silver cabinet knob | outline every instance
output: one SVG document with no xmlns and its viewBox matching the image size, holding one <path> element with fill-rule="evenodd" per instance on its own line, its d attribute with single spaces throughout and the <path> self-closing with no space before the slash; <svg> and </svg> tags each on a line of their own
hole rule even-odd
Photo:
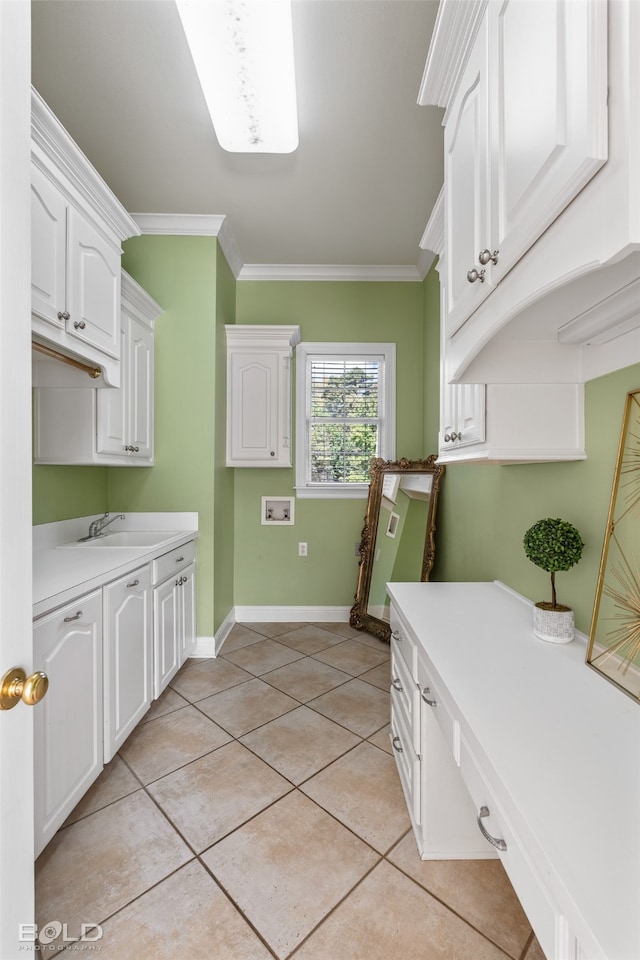
<svg viewBox="0 0 640 960">
<path fill-rule="evenodd" d="M 64 310 L 66 311 L 56 313 L 59 320 L 66 320 L 70 319 L 70 315 L 68 311 Z"/>
<path fill-rule="evenodd" d="M 451 441 L 451 435 L 447 433 L 444 437 L 444 442 L 448 442 L 447 443 Z"/>
<path fill-rule="evenodd" d="M 475 268 L 471 268 L 467 273 L 467 279 L 469 283 L 473 283 L 478 280 L 483 284 L 485 277 L 485 270 L 484 268 L 479 271 Z"/>
<path fill-rule="evenodd" d="M 84 330 L 86 326 L 86 325 L 85 321 L 81 320 L 82 321 L 75 321 L 73 325 L 76 330 Z"/>
<path fill-rule="evenodd" d="M 485 265 L 491 262 L 495 265 L 498 261 L 498 257 L 499 251 L 495 249 L 492 254 L 489 249 L 484 249 L 479 253 L 478 258 L 480 264 Z"/>
</svg>

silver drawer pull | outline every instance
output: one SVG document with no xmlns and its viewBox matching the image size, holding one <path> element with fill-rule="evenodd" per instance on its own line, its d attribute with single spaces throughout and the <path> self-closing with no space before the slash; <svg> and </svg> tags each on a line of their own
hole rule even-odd
<svg viewBox="0 0 640 960">
<path fill-rule="evenodd" d="M 434 699 L 429 699 L 430 691 L 430 687 L 425 687 L 423 690 L 421 695 L 423 700 L 429 705 L 433 707 L 437 706 L 437 701 Z"/>
<path fill-rule="evenodd" d="M 503 839 L 495 838 L 489 834 L 482 823 L 482 819 L 490 816 L 490 811 L 487 806 L 483 805 L 480 809 L 477 818 L 477 823 L 480 831 L 487 841 L 499 850 L 502 851 L 507 851 L 507 844 Z"/>
<path fill-rule="evenodd" d="M 73 622 L 80 619 L 82 616 L 82 611 L 80 610 L 73 616 L 65 617 L 63 622 L 68 623 Z"/>
<path fill-rule="evenodd" d="M 396 678 L 392 679 L 391 684 L 397 691 L 402 692 L 403 688 L 399 678 Z"/>
<path fill-rule="evenodd" d="M 82 321 L 74 321 L 73 327 L 77 330 L 83 330 L 86 328 L 86 324 L 84 320 L 80 320 Z"/>
<path fill-rule="evenodd" d="M 126 584 L 127 588 L 132 588 L 139 585 L 140 581 L 137 579 Z"/>
<path fill-rule="evenodd" d="M 392 636 L 395 640 L 399 642 L 403 640 L 402 636 L 396 631 L 392 631 Z"/>
<path fill-rule="evenodd" d="M 395 736 L 392 740 L 392 744 L 393 748 L 394 749 L 398 752 L 403 752 L 403 748 L 399 745 L 400 743 L 400 738 L 399 736 Z"/>
<path fill-rule="evenodd" d="M 179 556 L 181 557 L 176 558 L 175 562 L 178 563 L 183 562 L 184 560 L 184 556 Z"/>
</svg>

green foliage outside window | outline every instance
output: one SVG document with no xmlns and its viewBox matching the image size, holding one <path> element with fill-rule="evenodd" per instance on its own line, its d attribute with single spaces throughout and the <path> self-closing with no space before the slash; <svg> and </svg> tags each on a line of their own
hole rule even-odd
<svg viewBox="0 0 640 960">
<path fill-rule="evenodd" d="M 368 483 L 370 459 L 378 455 L 379 429 L 379 364 L 375 362 L 353 362 L 342 361 L 321 361 L 312 363 L 311 420 L 309 435 L 311 472 L 311 482 Z"/>
</svg>

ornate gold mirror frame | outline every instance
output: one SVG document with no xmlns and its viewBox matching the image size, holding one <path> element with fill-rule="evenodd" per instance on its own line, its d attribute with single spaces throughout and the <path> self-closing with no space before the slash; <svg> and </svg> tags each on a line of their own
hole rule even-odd
<svg viewBox="0 0 640 960">
<path fill-rule="evenodd" d="M 436 454 L 425 459 L 388 461 L 377 458 L 371 461 L 369 496 L 360 545 L 360 560 L 355 601 L 350 613 L 350 625 L 388 641 L 391 634 L 386 586 L 387 581 L 427 581 L 433 565 L 435 554 L 435 523 L 438 494 L 445 466 L 436 464 Z"/>
<path fill-rule="evenodd" d="M 640 411 L 640 389 L 627 394 L 621 435 L 599 572 L 587 654 L 587 663 L 635 700 L 640 702 Z"/>
</svg>

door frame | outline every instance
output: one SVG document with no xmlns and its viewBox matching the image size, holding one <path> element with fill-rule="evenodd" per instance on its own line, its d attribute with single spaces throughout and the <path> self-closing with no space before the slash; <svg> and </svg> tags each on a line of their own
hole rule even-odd
<svg viewBox="0 0 640 960">
<path fill-rule="evenodd" d="M 13 666 L 21 666 L 28 674 L 33 670 L 32 651 L 31 357 L 30 304 L 30 24 L 30 3 L 19 0 L 0 0 L 0 89 L 11 92 L 0 98 L 0 676 Z M 17 960 L 24 955 L 34 920 L 33 755 L 33 711 L 20 702 L 13 710 L 0 712 L 0 953 L 3 960 Z"/>
</svg>

